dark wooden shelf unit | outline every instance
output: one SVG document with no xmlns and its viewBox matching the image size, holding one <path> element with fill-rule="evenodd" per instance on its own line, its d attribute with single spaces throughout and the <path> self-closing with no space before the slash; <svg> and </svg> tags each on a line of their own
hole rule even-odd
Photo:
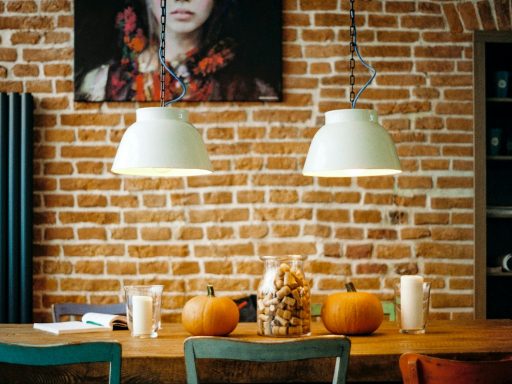
<svg viewBox="0 0 512 384">
<path fill-rule="evenodd" d="M 512 127 L 509 116 L 512 103 L 512 34 L 508 32 L 475 32 L 474 37 L 475 54 L 474 71 L 475 133 L 474 137 L 475 157 L 475 310 L 477 318 L 509 318 L 512 312 L 512 273 L 499 271 L 502 257 L 512 251 Z M 505 78 L 498 71 L 509 71 L 507 95 L 497 87 L 498 80 Z"/>
</svg>

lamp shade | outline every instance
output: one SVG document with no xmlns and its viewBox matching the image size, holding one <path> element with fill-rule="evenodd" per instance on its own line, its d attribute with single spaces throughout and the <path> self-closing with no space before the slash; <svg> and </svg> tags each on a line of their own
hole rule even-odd
<svg viewBox="0 0 512 384">
<path fill-rule="evenodd" d="M 136 110 L 136 122 L 127 129 L 119 145 L 112 167 L 112 172 L 127 175 L 156 176 L 191 176 L 208 174 L 212 172 L 212 167 L 205 146 L 197 129 L 188 122 L 188 112 L 181 109 L 173 109 L 160 107 L 142 108 Z"/>
<path fill-rule="evenodd" d="M 326 123 L 315 135 L 310 146 L 303 170 L 303 174 L 307 176 L 332 177 L 344 177 L 390 175 L 400 173 L 401 168 L 398 156 L 392 138 L 384 128 L 378 124 L 376 111 L 359 109 L 346 109 L 326 112 Z"/>
</svg>

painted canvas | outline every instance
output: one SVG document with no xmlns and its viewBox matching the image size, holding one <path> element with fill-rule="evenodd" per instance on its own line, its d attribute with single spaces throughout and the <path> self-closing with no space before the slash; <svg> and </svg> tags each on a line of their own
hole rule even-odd
<svg viewBox="0 0 512 384">
<path fill-rule="evenodd" d="M 167 0 L 165 53 L 166 61 L 187 85 L 188 91 L 183 101 L 280 101 L 282 96 L 281 0 Z M 160 101 L 160 66 L 158 54 L 160 43 L 161 19 L 161 0 L 75 0 L 75 100 L 96 102 L 107 101 Z M 166 75 L 166 101 L 180 94 L 182 90 L 176 79 Z"/>
</svg>

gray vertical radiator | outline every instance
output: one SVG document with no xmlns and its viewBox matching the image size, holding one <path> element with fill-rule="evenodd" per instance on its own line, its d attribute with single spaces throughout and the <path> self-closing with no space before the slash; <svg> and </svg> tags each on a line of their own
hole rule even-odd
<svg viewBox="0 0 512 384">
<path fill-rule="evenodd" d="M 0 323 L 32 323 L 32 221 L 32 178 L 33 156 L 33 99 L 30 94 L 0 93 Z"/>
</svg>

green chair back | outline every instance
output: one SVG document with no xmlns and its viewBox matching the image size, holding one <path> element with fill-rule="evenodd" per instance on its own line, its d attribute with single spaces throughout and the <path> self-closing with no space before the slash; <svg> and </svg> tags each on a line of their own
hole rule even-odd
<svg viewBox="0 0 512 384">
<path fill-rule="evenodd" d="M 0 343 L 0 362 L 2 363 L 35 366 L 52 366 L 74 364 L 87 363 L 110 362 L 109 384 L 119 384 L 121 379 L 121 344 L 112 342 L 88 342 L 86 343 L 45 346 L 23 345 Z"/>
<path fill-rule="evenodd" d="M 196 359 L 223 359 L 259 362 L 278 362 L 322 358 L 336 358 L 336 363 L 332 383 L 341 384 L 346 382 L 346 378 L 350 349 L 350 340 L 344 336 L 322 336 L 284 341 L 273 341 L 252 342 L 224 337 L 199 337 L 188 337 L 184 344 L 187 379 L 187 384 L 198 384 L 196 365 Z"/>
<path fill-rule="evenodd" d="M 388 317 L 389 321 L 395 321 L 396 319 L 395 306 L 393 302 L 389 302 L 383 301 L 382 304 L 384 315 Z"/>
</svg>

